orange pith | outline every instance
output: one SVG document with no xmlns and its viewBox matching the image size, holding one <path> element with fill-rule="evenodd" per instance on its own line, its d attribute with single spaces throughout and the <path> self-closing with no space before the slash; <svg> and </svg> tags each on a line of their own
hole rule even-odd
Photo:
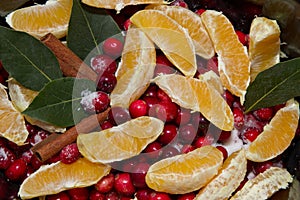
<svg viewBox="0 0 300 200">
<path fill-rule="evenodd" d="M 161 160 L 150 166 L 149 170 L 146 175 L 146 182 L 149 187 L 157 191 L 165 192 L 173 194 L 181 194 L 191 192 L 199 189 L 205 185 L 218 171 L 222 164 L 223 155 L 217 148 L 210 146 L 204 146 L 186 154 L 179 155 Z"/>
<path fill-rule="evenodd" d="M 214 45 L 215 50 L 218 55 L 218 68 L 220 76 L 223 86 L 227 89 L 233 94 L 241 98 L 241 102 L 243 102 L 245 93 L 250 81 L 250 64 L 247 51 L 238 39 L 233 27 L 229 20 L 220 12 L 215 11 L 211 10 L 206 10 L 201 16 L 203 22 L 207 30 Z"/>
<path fill-rule="evenodd" d="M 137 27 L 141 29 L 164 53 L 169 60 L 186 76 L 193 76 L 196 72 L 197 68 L 196 63 L 196 59 L 194 46 L 191 38 L 185 29 L 176 22 L 176 21 L 169 17 L 161 11 L 155 10 L 141 10 L 134 14 L 130 19 L 133 24 Z"/>
</svg>

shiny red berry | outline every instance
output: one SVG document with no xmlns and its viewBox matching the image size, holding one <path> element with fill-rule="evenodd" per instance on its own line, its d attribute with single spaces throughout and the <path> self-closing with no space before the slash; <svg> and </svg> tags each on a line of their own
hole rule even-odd
<svg viewBox="0 0 300 200">
<path fill-rule="evenodd" d="M 4 146 L 0 146 L 0 170 L 4 170 L 8 168 L 11 164 L 12 163 L 16 160 L 16 156 L 10 149 L 3 145 Z"/>
<path fill-rule="evenodd" d="M 103 44 L 103 46 L 102 48 L 104 53 L 115 58 L 119 57 L 121 55 L 123 48 L 123 43 L 118 39 L 112 37 L 107 39 L 106 39 Z"/>
<path fill-rule="evenodd" d="M 91 68 L 98 74 L 108 73 L 113 74 L 115 73 L 117 69 L 117 65 L 114 59 L 111 58 L 111 57 L 104 54 L 101 54 L 96 56 L 91 59 Z"/>
<path fill-rule="evenodd" d="M 134 168 L 134 172 L 130 173 L 133 184 L 136 188 L 146 188 L 147 186 L 146 182 L 145 181 L 145 177 L 148 170 L 150 166 L 148 163 L 142 162 L 143 163 L 138 163 Z"/>
<path fill-rule="evenodd" d="M 110 99 L 107 93 L 100 91 L 96 91 L 98 92 L 94 92 L 86 96 L 84 96 L 80 102 L 81 105 L 85 112 L 86 111 L 88 113 L 98 113 L 102 112 L 106 109 L 107 109 L 110 103 Z"/>
<path fill-rule="evenodd" d="M 107 175 L 100 179 L 95 185 L 95 189 L 98 191 L 102 193 L 107 193 L 113 189 L 114 185 L 114 180 L 115 178 L 113 174 L 111 173 Z"/>
<path fill-rule="evenodd" d="M 61 162 L 65 163 L 66 164 L 70 164 L 74 162 L 79 159 L 79 158 L 81 155 L 78 148 L 77 143 L 74 143 L 70 144 L 66 146 L 61 150 L 60 154 L 60 158 Z"/>
<path fill-rule="evenodd" d="M 150 189 L 146 188 L 147 189 L 141 189 L 137 190 L 136 194 L 135 195 L 138 200 L 149 200 L 150 195 L 152 191 Z"/>
<path fill-rule="evenodd" d="M 90 193 L 89 200 L 106 200 L 105 196 L 106 195 L 100 192 L 95 189 L 91 190 Z"/>
<path fill-rule="evenodd" d="M 198 9 L 194 12 L 200 16 L 200 15 L 207 10 L 204 9 Z"/>
<path fill-rule="evenodd" d="M 162 134 L 158 137 L 158 141 L 164 145 L 169 144 L 177 135 L 177 127 L 173 124 L 165 124 L 164 127 Z"/>
<path fill-rule="evenodd" d="M 149 200 L 171 200 L 171 196 L 170 198 L 169 194 L 160 192 L 152 192 L 150 195 L 150 196 Z"/>
<path fill-rule="evenodd" d="M 197 135 L 197 131 L 193 125 L 191 124 L 187 124 L 185 125 L 181 125 L 178 130 L 178 133 L 180 138 L 183 143 L 192 143 L 192 142 L 196 136 Z"/>
<path fill-rule="evenodd" d="M 185 193 L 187 194 L 183 194 L 178 197 L 177 200 L 194 200 L 196 196 L 194 193 Z"/>
<path fill-rule="evenodd" d="M 253 111 L 253 115 L 260 121 L 268 121 L 274 116 L 274 112 L 272 108 L 263 108 Z"/>
<path fill-rule="evenodd" d="M 126 32 L 128 30 L 132 23 L 130 20 L 131 19 L 128 19 L 124 22 L 123 27 Z"/>
<path fill-rule="evenodd" d="M 119 125 L 128 121 L 132 118 L 131 117 L 128 109 L 120 107 L 112 107 L 110 111 L 109 112 L 108 118 L 111 123 L 112 121 L 112 124 Z"/>
<path fill-rule="evenodd" d="M 162 147 L 161 143 L 160 143 L 156 141 L 153 142 L 148 145 L 147 146 L 144 150 L 144 153 L 146 153 L 147 157 L 153 159 L 155 159 L 159 157 L 159 155 L 161 152 L 160 150 Z"/>
<path fill-rule="evenodd" d="M 180 108 L 178 111 L 177 118 L 176 116 L 175 122 L 178 126 L 180 125 L 184 125 L 190 122 L 191 120 L 191 110 L 183 108 Z"/>
<path fill-rule="evenodd" d="M 133 195 L 135 192 L 135 188 L 132 181 L 131 177 L 129 173 L 119 173 L 115 175 L 114 187 L 117 192 L 118 193 L 122 195 L 129 196 Z"/>
<path fill-rule="evenodd" d="M 89 196 L 89 192 L 88 188 L 75 188 L 71 189 L 67 191 L 69 195 L 71 198 L 71 200 L 88 200 Z"/>
<path fill-rule="evenodd" d="M 245 131 L 244 133 L 244 137 L 251 142 L 253 142 L 257 137 L 260 133 L 260 132 L 257 128 L 253 127 L 248 127 Z"/>
<path fill-rule="evenodd" d="M 234 122 L 234 126 L 239 129 L 240 128 L 244 125 L 244 114 L 242 110 L 240 108 L 236 107 L 234 109 L 233 107 Z"/>
<path fill-rule="evenodd" d="M 246 34 L 245 34 L 242 32 L 238 30 L 235 31 L 237 35 L 240 42 L 245 46 L 248 44 L 247 38 Z"/>
<path fill-rule="evenodd" d="M 148 114 L 148 108 L 149 110 L 148 104 L 143 100 L 139 99 L 134 101 L 130 104 L 129 109 L 129 111 L 132 118 L 136 118 L 142 116 L 144 116 Z"/>
<path fill-rule="evenodd" d="M 174 103 L 170 101 L 162 101 L 155 105 L 150 109 L 149 110 L 149 115 L 155 117 L 156 117 L 162 120 L 163 121 L 170 122 L 176 119 L 178 112 L 178 108 L 177 104 Z"/>
<path fill-rule="evenodd" d="M 105 120 L 107 121 L 102 122 L 100 125 L 101 129 L 104 130 L 110 128 L 114 127 L 113 126 L 113 124 L 109 121 Z"/>
<path fill-rule="evenodd" d="M 46 196 L 46 200 L 70 200 L 70 198 L 68 194 L 64 191 L 63 192 L 59 192 L 61 193 Z"/>
<path fill-rule="evenodd" d="M 12 181 L 16 181 L 20 180 L 24 177 L 26 176 L 27 168 L 27 163 L 22 159 L 18 159 L 14 161 L 13 161 L 11 165 L 5 170 L 5 175 L 8 179 Z"/>
<path fill-rule="evenodd" d="M 101 91 L 108 93 L 111 93 L 116 85 L 117 84 L 117 80 L 115 75 L 113 74 L 107 73 L 103 73 L 105 74 L 99 74 L 99 75 L 97 79 L 97 88 Z"/>
<path fill-rule="evenodd" d="M 231 131 L 221 131 L 220 135 L 219 136 L 218 141 L 223 142 L 224 142 L 229 139 L 231 135 Z"/>
</svg>

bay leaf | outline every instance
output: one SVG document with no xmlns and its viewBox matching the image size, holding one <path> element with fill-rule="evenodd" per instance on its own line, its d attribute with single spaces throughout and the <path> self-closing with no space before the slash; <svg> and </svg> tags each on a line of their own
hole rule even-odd
<svg viewBox="0 0 300 200">
<path fill-rule="evenodd" d="M 92 52 L 95 54 L 99 54 L 103 52 L 99 44 L 106 39 L 112 36 L 121 34 L 121 30 L 111 16 L 109 15 L 105 9 L 98 8 L 92 7 L 82 4 L 80 0 L 74 0 L 72 10 L 69 26 L 67 40 L 68 47 L 83 60 Z"/>
<path fill-rule="evenodd" d="M 281 62 L 266 70 L 258 74 L 256 78 L 249 86 L 246 93 L 245 100 L 244 104 L 246 112 L 252 111 L 260 108 L 269 107 L 283 103 L 292 98 L 300 96 L 300 58 L 296 58 L 285 62 Z"/>
<path fill-rule="evenodd" d="M 81 107 L 80 102 L 82 98 L 83 93 L 96 91 L 96 87 L 94 82 L 86 79 L 79 79 L 68 77 L 54 80 L 49 83 L 42 89 L 38 95 L 32 102 L 26 110 L 21 113 L 35 119 L 54 125 L 65 128 L 66 127 L 72 126 L 83 118 L 87 116 Z"/>
<path fill-rule="evenodd" d="M 30 35 L 26 33 L 13 30 L 0 26 L 0 60 L 2 60 L 3 65 L 7 72 L 21 84 L 27 88 L 37 91 L 41 90 L 46 84 L 55 79 L 62 77 L 62 73 L 59 66 L 57 59 L 53 53 L 43 44 L 37 39 Z"/>
</svg>

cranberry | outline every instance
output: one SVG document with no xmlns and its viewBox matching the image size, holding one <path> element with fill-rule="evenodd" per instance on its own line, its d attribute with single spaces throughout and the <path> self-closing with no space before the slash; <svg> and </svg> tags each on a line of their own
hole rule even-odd
<svg viewBox="0 0 300 200">
<path fill-rule="evenodd" d="M 33 155 L 33 152 L 30 150 L 28 150 L 24 152 L 23 153 L 21 157 L 26 163 L 30 163 L 31 159 Z"/>
<path fill-rule="evenodd" d="M 94 92 L 86 96 L 84 96 L 80 102 L 81 105 L 84 110 L 85 111 L 89 113 L 98 113 L 102 112 L 106 109 L 107 109 L 110 103 L 110 99 L 108 95 L 105 92 L 99 91 L 95 92 Z"/>
<path fill-rule="evenodd" d="M 131 25 L 132 23 L 130 19 L 128 19 L 124 22 L 123 27 L 125 31 L 127 31 Z"/>
<path fill-rule="evenodd" d="M 105 200 L 120 200 L 119 195 L 116 193 L 118 192 L 112 191 L 110 192 L 107 194 L 106 193 L 106 197 Z"/>
<path fill-rule="evenodd" d="M 185 153 L 183 154 L 188 153 L 192 151 L 195 150 L 195 147 L 190 144 L 187 144 L 183 146 L 181 150 L 181 153 Z"/>
<path fill-rule="evenodd" d="M 256 175 L 260 173 L 262 173 L 274 165 L 275 164 L 271 161 L 264 161 L 266 162 L 259 163 L 255 163 L 254 170 L 254 171 Z"/>
<path fill-rule="evenodd" d="M 257 128 L 253 127 L 248 127 L 244 132 L 244 137 L 251 142 L 253 142 L 257 137 L 260 133 L 260 132 Z"/>
<path fill-rule="evenodd" d="M 146 102 L 149 108 L 148 110 L 148 114 L 151 114 L 149 113 L 154 111 L 151 109 L 156 107 L 154 106 L 159 103 L 158 99 L 155 97 L 148 96 L 144 96 L 142 99 Z"/>
<path fill-rule="evenodd" d="M 198 9 L 194 12 L 199 15 L 199 16 L 207 10 L 204 9 Z"/>
<path fill-rule="evenodd" d="M 69 195 L 71 198 L 71 200 L 88 200 L 89 196 L 89 192 L 88 188 L 75 188 L 71 189 L 67 191 Z"/>
<path fill-rule="evenodd" d="M 197 196 L 193 193 L 186 193 L 188 194 L 183 194 L 178 197 L 177 200 L 195 200 L 193 199 Z"/>
<path fill-rule="evenodd" d="M 173 124 L 165 124 L 164 127 L 162 134 L 158 137 L 158 141 L 164 145 L 168 144 L 176 137 L 177 133 L 177 127 Z"/>
<path fill-rule="evenodd" d="M 146 182 L 145 181 L 145 177 L 148 170 L 150 166 L 148 163 L 144 162 L 140 163 L 139 163 L 134 167 L 134 171 L 135 172 L 131 173 L 131 177 L 133 184 L 136 188 L 146 188 L 147 186 Z"/>
<path fill-rule="evenodd" d="M 100 125 L 101 129 L 104 130 L 110 128 L 114 127 L 113 126 L 113 124 L 109 121 L 105 120 L 107 121 L 102 122 Z"/>
<path fill-rule="evenodd" d="M 159 54 L 158 56 L 157 54 L 156 60 L 156 64 L 158 65 L 162 65 L 172 67 L 173 65 L 164 54 Z"/>
<path fill-rule="evenodd" d="M 129 196 L 133 195 L 135 192 L 135 188 L 133 184 L 129 173 L 119 173 L 115 175 L 114 187 L 117 192 L 122 195 Z"/>
<path fill-rule="evenodd" d="M 178 108 L 177 104 L 174 103 L 170 101 L 164 101 L 155 105 L 150 109 L 149 110 L 149 115 L 152 116 L 156 117 L 162 120 L 163 121 L 170 122 L 176 119 L 178 112 Z"/>
<path fill-rule="evenodd" d="M 178 111 L 177 118 L 176 116 L 175 123 L 178 125 L 184 125 L 190 122 L 191 118 L 191 111 L 189 109 L 181 108 Z"/>
<path fill-rule="evenodd" d="M 152 158 L 150 159 L 154 159 L 158 158 L 161 151 L 159 150 L 163 147 L 162 146 L 159 142 L 155 141 L 151 143 L 144 149 L 145 154 L 146 153 L 147 153 L 147 157 Z"/>
<path fill-rule="evenodd" d="M 109 112 L 109 120 L 112 120 L 113 124 L 119 125 L 130 120 L 131 119 L 128 109 L 120 107 L 112 107 L 110 111 Z"/>
<path fill-rule="evenodd" d="M 107 175 L 100 179 L 95 185 L 95 189 L 100 192 L 103 193 L 107 193 L 113 189 L 114 185 L 114 179 L 115 179 L 113 174 L 111 173 Z"/>
<path fill-rule="evenodd" d="M 105 194 L 104 194 L 100 192 L 95 189 L 91 190 L 90 193 L 89 200 L 105 200 Z"/>
<path fill-rule="evenodd" d="M 197 131 L 192 124 L 185 124 L 187 125 L 180 126 L 178 130 L 178 133 L 181 140 L 182 141 L 185 143 L 191 143 L 194 139 L 196 137 Z"/>
<path fill-rule="evenodd" d="M 38 128 L 35 126 L 28 123 L 26 123 L 26 128 L 29 134 L 30 135 L 34 134 L 38 132 Z"/>
<path fill-rule="evenodd" d="M 240 42 L 245 46 L 246 46 L 248 42 L 247 39 L 246 34 L 245 34 L 242 32 L 238 30 L 235 31 L 237 35 Z"/>
<path fill-rule="evenodd" d="M 111 37 L 111 38 L 106 39 L 103 44 L 103 46 L 102 48 L 104 53 L 115 58 L 119 57 L 121 55 L 123 48 L 123 44 L 119 39 Z"/>
<path fill-rule="evenodd" d="M 116 85 L 117 84 L 117 80 L 115 75 L 113 74 L 107 73 L 103 73 L 105 74 L 99 74 L 99 75 L 97 79 L 97 88 L 101 91 L 108 93 L 111 93 Z"/>
<path fill-rule="evenodd" d="M 178 149 L 174 147 L 169 145 L 170 146 L 167 146 L 162 149 L 162 153 L 161 155 L 162 159 L 172 157 L 180 154 L 179 150 Z"/>
<path fill-rule="evenodd" d="M 148 111 L 149 108 L 147 103 L 143 100 L 139 100 L 141 99 L 137 100 L 136 100 L 131 103 L 129 107 L 129 111 L 132 118 L 136 118 L 138 117 L 147 115 Z"/>
<path fill-rule="evenodd" d="M 30 164 L 35 170 L 39 169 L 40 167 L 43 163 L 38 159 L 36 155 L 33 155 L 31 159 Z"/>
<path fill-rule="evenodd" d="M 231 135 L 231 131 L 221 131 L 220 135 L 218 139 L 218 141 L 223 142 L 229 139 Z"/>
<path fill-rule="evenodd" d="M 225 90 L 224 94 L 223 92 L 223 97 L 226 101 L 229 106 L 232 107 L 233 103 L 235 99 L 233 95 L 227 90 Z"/>
<path fill-rule="evenodd" d="M 196 127 L 198 127 L 198 131 L 204 134 L 205 133 L 206 133 L 210 123 L 201 113 L 197 112 L 195 112 L 194 114 L 193 112 L 191 119 L 191 123 Z"/>
<path fill-rule="evenodd" d="M 35 145 L 43 140 L 49 136 L 49 133 L 43 130 L 39 130 L 38 132 L 32 135 L 31 136 L 29 140 L 31 146 L 35 146 Z"/>
<path fill-rule="evenodd" d="M 143 95 L 143 97 L 157 97 L 157 93 L 158 87 L 155 85 L 150 85 L 146 90 Z"/>
<path fill-rule="evenodd" d="M 20 180 L 24 177 L 26 176 L 27 168 L 27 163 L 22 159 L 18 159 L 14 161 L 13 161 L 11 165 L 5 170 L 5 175 L 8 179 L 12 181 L 16 181 Z"/>
<path fill-rule="evenodd" d="M 184 0 L 176 0 L 172 2 L 171 5 L 175 6 L 179 6 L 184 8 L 188 8 L 187 2 L 186 4 Z"/>
<path fill-rule="evenodd" d="M 157 97 L 159 101 L 166 101 L 171 102 L 171 99 L 162 89 L 158 88 L 157 91 Z"/>
<path fill-rule="evenodd" d="M 149 200 L 171 200 L 170 196 L 169 195 L 169 194 L 161 192 L 152 192 L 150 195 L 150 196 Z"/>
<path fill-rule="evenodd" d="M 271 108 L 260 108 L 262 109 L 255 110 L 253 113 L 254 116 L 260 121 L 268 121 L 272 118 L 274 114 L 273 113 L 273 109 Z"/>
<path fill-rule="evenodd" d="M 12 163 L 15 161 L 16 157 L 16 156 L 10 149 L 3 145 L 1 146 L 0 147 L 0 170 L 7 169 L 11 164 Z"/>
<path fill-rule="evenodd" d="M 219 74 L 218 69 L 218 62 L 217 57 L 212 57 L 212 58 L 208 60 L 207 65 L 207 69 L 210 70 L 214 71 L 216 74 Z"/>
<path fill-rule="evenodd" d="M 217 146 L 215 147 L 221 151 L 223 155 L 223 159 L 225 160 L 228 156 L 228 153 L 226 149 L 222 146 Z"/>
<path fill-rule="evenodd" d="M 177 70 L 175 68 L 168 66 L 160 64 L 157 64 L 154 71 L 154 77 L 156 77 L 160 75 L 173 74 L 177 72 Z"/>
<path fill-rule="evenodd" d="M 115 74 L 113 73 L 115 73 L 117 69 L 117 65 L 115 61 L 111 57 L 104 54 L 101 54 L 96 56 L 91 59 L 91 67 L 96 73 L 101 75 L 105 73 Z"/>
<path fill-rule="evenodd" d="M 79 159 L 79 158 L 81 155 L 77 146 L 77 143 L 74 143 L 70 144 L 66 146 L 61 150 L 60 154 L 60 158 L 61 162 L 66 163 L 64 164 L 69 164 L 74 162 Z"/>
<path fill-rule="evenodd" d="M 203 146 L 211 145 L 214 141 L 214 138 L 212 136 L 208 135 L 204 136 L 201 136 L 197 138 L 194 142 L 194 146 L 197 148 L 199 148 Z"/>
<path fill-rule="evenodd" d="M 239 129 L 240 128 L 244 125 L 244 115 L 243 111 L 239 108 L 238 107 L 234 107 L 233 109 L 234 121 L 234 126 Z"/>
<path fill-rule="evenodd" d="M 151 192 L 153 192 L 149 189 L 141 189 L 137 190 L 137 191 L 135 195 L 138 200 L 149 200 Z"/>
<path fill-rule="evenodd" d="M 70 200 L 70 198 L 66 192 L 65 191 L 55 194 L 47 196 L 46 195 L 46 200 Z"/>
</svg>

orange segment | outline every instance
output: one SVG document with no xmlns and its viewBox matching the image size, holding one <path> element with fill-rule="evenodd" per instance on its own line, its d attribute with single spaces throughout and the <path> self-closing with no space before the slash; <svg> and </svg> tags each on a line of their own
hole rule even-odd
<svg viewBox="0 0 300 200">
<path fill-rule="evenodd" d="M 239 40 L 231 23 L 221 12 L 210 10 L 206 10 L 201 16 L 203 22 L 207 30 L 214 45 L 215 50 L 218 55 L 218 68 L 220 76 L 223 86 L 229 90 L 233 94 L 241 98 L 241 102 L 243 102 L 245 93 L 250 81 L 250 64 L 247 52 L 246 50 Z"/>
<path fill-rule="evenodd" d="M 201 80 L 205 80 L 209 84 L 215 88 L 220 94 L 223 94 L 224 93 L 224 89 L 220 78 L 214 71 L 210 70 L 210 71 L 203 73 L 205 74 L 201 74 L 197 77 Z"/>
<path fill-rule="evenodd" d="M 78 147 L 81 154 L 92 162 L 109 163 L 116 161 L 120 161 L 134 156 L 140 154 L 147 145 L 157 139 L 157 138 L 162 132 L 164 124 L 161 120 L 151 117 L 145 116 L 133 119 L 123 124 L 99 132 L 95 132 L 87 134 L 82 134 L 78 136 L 77 141 Z"/>
<path fill-rule="evenodd" d="M 94 7 L 110 9 L 114 9 L 118 12 L 126 6 L 130 5 L 147 4 L 163 4 L 167 3 L 167 1 L 161 0 L 82 0 L 82 2 L 86 4 Z"/>
<path fill-rule="evenodd" d="M 23 145 L 27 138 L 29 134 L 26 128 L 25 121 L 21 113 L 13 106 L 12 102 L 10 102 L 4 85 L 0 84 L 0 121 L 1 119 L 0 126 L 0 136 L 1 136 L 19 145 Z"/>
<path fill-rule="evenodd" d="M 204 188 L 200 190 L 195 199 L 196 200 L 218 199 L 221 200 L 221 199 L 225 200 L 229 198 L 233 192 L 237 189 L 240 184 L 240 183 L 244 178 L 246 174 L 247 168 L 247 161 L 244 150 L 240 150 L 240 151 L 234 153 L 229 156 L 225 161 L 222 167 L 217 176 L 212 179 Z"/>
<path fill-rule="evenodd" d="M 279 110 L 272 119 L 269 124 L 265 126 L 263 131 L 249 146 L 246 152 L 246 155 L 249 160 L 257 162 L 261 162 L 272 159 L 282 153 L 286 149 L 287 149 L 295 135 L 298 123 L 299 115 L 299 106 L 297 102 L 293 100 L 287 102 L 286 106 Z"/>
<path fill-rule="evenodd" d="M 162 75 L 155 78 L 154 81 L 161 89 L 167 93 L 174 102 L 183 107 L 191 110 L 200 112 L 211 122 L 220 129 L 229 131 L 233 129 L 233 116 L 232 112 L 230 108 L 224 99 L 215 87 L 211 85 L 204 79 L 200 80 L 201 79 L 190 78 L 175 74 L 169 75 Z M 222 112 L 219 111 L 222 110 Z"/>
<path fill-rule="evenodd" d="M 250 180 L 248 180 L 241 190 L 236 193 L 231 199 L 232 200 L 258 199 L 267 199 L 272 196 L 275 192 L 281 189 L 286 189 L 288 186 L 293 180 L 292 176 L 291 176 L 287 170 L 282 168 L 276 167 L 272 167 L 268 169 L 265 172 L 261 173 L 254 178 Z"/>
<path fill-rule="evenodd" d="M 23 31 L 28 33 L 34 36 L 39 38 L 43 36 L 48 33 L 53 33 L 56 37 L 61 38 L 65 36 L 67 31 L 72 8 L 73 2 L 72 0 L 48 0 L 45 5 L 36 5 L 16 10 L 7 16 L 6 20 L 9 25 L 16 30 Z"/>
<path fill-rule="evenodd" d="M 85 158 L 81 158 L 73 163 L 69 164 L 65 164 L 61 162 L 57 162 L 49 165 L 44 165 L 28 177 L 21 185 L 19 190 L 19 194 L 22 199 L 27 199 L 45 195 L 55 194 L 68 189 L 80 187 L 86 187 L 94 184 L 98 182 L 101 178 L 109 173 L 111 168 L 107 165 L 92 163 Z"/>
<path fill-rule="evenodd" d="M 166 56 L 184 75 L 189 76 L 193 76 L 196 72 L 197 68 L 196 63 L 196 59 L 194 46 L 191 38 L 185 29 L 176 22 L 176 21 L 169 17 L 161 11 L 155 10 L 141 10 L 133 15 L 130 19 L 132 23 L 143 31 L 163 52 Z"/>
<path fill-rule="evenodd" d="M 251 76 L 251 81 L 254 80 L 258 73 L 267 69 L 278 63 L 280 58 L 280 29 L 276 21 L 277 20 L 271 20 L 264 17 L 258 17 L 253 20 L 251 25 L 250 32 L 249 55 L 251 64 L 250 68 Z"/>
<path fill-rule="evenodd" d="M 185 154 L 179 155 L 161 160 L 151 166 L 150 167 L 146 175 L 146 182 L 148 186 L 156 191 L 165 192 L 173 194 L 182 194 L 194 191 L 199 189 L 209 182 L 217 173 L 222 164 L 223 155 L 217 148 L 210 146 L 205 146 Z"/>
<path fill-rule="evenodd" d="M 215 53 L 214 50 L 212 42 L 204 26 L 200 17 L 200 16 L 188 9 L 184 8 L 180 6 L 173 6 L 162 5 L 158 6 L 154 6 L 152 7 L 153 9 L 160 10 L 180 24 L 183 27 L 188 30 L 188 32 L 192 39 L 195 47 L 196 54 L 206 59 L 213 57 Z"/>
<path fill-rule="evenodd" d="M 146 36 L 142 31 L 138 29 L 132 28 L 127 31 L 126 38 L 122 55 L 122 60 L 117 73 L 117 84 L 111 94 L 111 106 L 119 106 L 123 107 L 128 108 L 131 103 L 142 95 L 150 84 L 150 79 L 153 77 L 156 64 L 156 54 L 154 45 Z"/>
</svg>

